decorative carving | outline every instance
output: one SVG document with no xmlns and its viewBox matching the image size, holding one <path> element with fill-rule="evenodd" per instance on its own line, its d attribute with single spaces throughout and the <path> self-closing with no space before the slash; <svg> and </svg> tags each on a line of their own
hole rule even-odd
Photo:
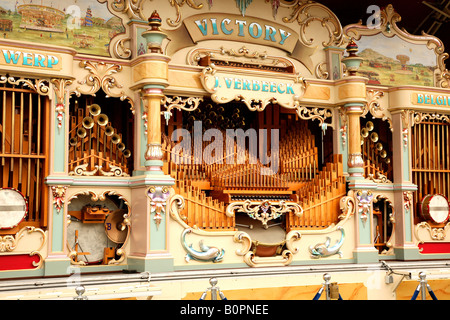
<svg viewBox="0 0 450 320">
<path fill-rule="evenodd" d="M 101 61 L 99 62 L 82 60 L 84 61 L 80 61 L 79 66 L 90 72 L 85 78 L 85 80 L 79 80 L 78 83 L 90 87 L 86 91 L 79 86 L 73 91 L 78 97 L 82 94 L 95 96 L 95 94 L 100 88 L 104 91 L 107 97 L 113 97 L 120 98 L 121 102 L 127 99 L 131 106 L 130 110 L 134 113 L 135 112 L 134 103 L 132 99 L 126 95 L 124 91 L 116 92 L 112 90 L 124 88 L 119 84 L 114 76 L 117 73 L 122 71 L 122 65 L 108 63 Z"/>
<path fill-rule="evenodd" d="M 341 46 L 344 42 L 344 37 L 343 30 L 338 18 L 333 12 L 323 5 L 312 1 L 297 0 L 288 5 L 281 3 L 281 6 L 294 8 L 290 17 L 285 17 L 281 20 L 286 23 L 290 23 L 296 20 L 300 26 L 300 41 L 306 46 L 312 46 L 315 39 L 306 39 L 306 29 L 310 26 L 312 22 L 317 21 L 321 23 L 322 27 L 328 31 L 329 35 L 329 41 L 321 43 L 324 47 L 329 46 Z M 319 10 L 326 16 L 324 17 L 315 15 L 310 12 L 316 12 Z"/>
<path fill-rule="evenodd" d="M 146 18 L 143 13 L 143 6 L 144 0 L 113 0 L 112 5 L 111 3 L 112 10 L 121 13 L 127 14 L 128 18 L 131 19 L 142 20 L 146 20 Z M 107 2 L 107 0 L 97 0 L 101 3 Z"/>
<path fill-rule="evenodd" d="M 199 247 L 201 251 L 196 251 L 198 250 L 193 249 L 192 244 L 188 246 L 186 243 L 185 238 L 186 234 L 192 232 L 192 228 L 188 228 L 183 231 L 181 237 L 181 242 L 183 247 L 187 253 L 185 257 L 186 262 L 188 262 L 192 259 L 202 262 L 211 262 L 216 263 L 222 261 L 225 253 L 225 249 L 220 249 L 216 247 L 211 247 L 204 245 L 203 240 L 199 240 Z"/>
<path fill-rule="evenodd" d="M 377 177 L 375 178 L 373 174 L 368 174 L 367 178 L 370 180 L 374 181 L 376 183 L 392 183 L 386 176 L 378 172 L 376 172 Z"/>
<path fill-rule="evenodd" d="M 244 262 L 251 267 L 255 267 L 259 265 L 264 266 L 276 264 L 280 264 L 285 266 L 290 264 L 292 262 L 293 258 L 293 253 L 289 250 L 284 250 L 281 254 L 274 257 L 260 257 L 262 258 L 257 257 L 253 251 L 249 251 L 248 253 L 244 255 Z"/>
<path fill-rule="evenodd" d="M 99 168 L 97 165 L 94 170 L 90 171 L 86 171 L 87 168 L 89 164 L 87 163 L 79 165 L 76 167 L 75 167 L 73 171 L 69 172 L 70 177 L 71 176 L 73 175 L 80 176 L 92 176 L 96 174 L 99 169 Z"/>
<path fill-rule="evenodd" d="M 120 40 L 116 41 L 112 48 L 113 48 L 113 51 L 114 55 L 119 57 L 123 59 L 127 59 L 131 57 L 132 53 L 132 51 L 129 47 L 125 46 L 126 41 L 127 42 L 129 43 L 131 42 L 131 38 L 121 38 Z"/>
<path fill-rule="evenodd" d="M 174 109 L 188 111 L 193 111 L 197 109 L 200 103 L 204 99 L 201 97 L 189 97 L 185 99 L 180 97 L 176 97 L 172 98 L 164 96 L 161 103 L 167 109 L 160 113 L 164 115 L 167 126 L 172 113 L 170 112 Z M 190 107 L 186 107 L 187 104 Z"/>
<path fill-rule="evenodd" d="M 30 233 L 37 232 L 42 235 L 42 240 L 40 246 L 37 250 L 31 252 L 30 255 L 33 255 L 39 251 L 43 248 L 46 242 L 46 234 L 42 229 L 29 226 L 23 228 L 13 236 L 12 235 L 0 236 L 0 252 L 11 252 L 16 249 L 19 242 L 25 235 L 25 233 L 32 234 Z"/>
<path fill-rule="evenodd" d="M 380 118 L 384 121 L 388 121 L 390 130 L 393 131 L 392 118 L 390 112 L 387 108 L 381 108 L 379 101 L 384 95 L 384 92 L 370 89 L 371 90 L 367 90 L 367 103 L 365 107 L 361 116 L 365 118 L 369 111 L 374 118 Z"/>
<path fill-rule="evenodd" d="M 450 118 L 448 115 L 442 114 L 434 114 L 436 113 L 431 114 L 427 113 L 415 112 L 413 118 L 413 124 L 420 124 L 422 121 L 427 120 L 436 120 L 444 122 L 450 123 Z M 409 111 L 412 112 L 414 111 Z"/>
<path fill-rule="evenodd" d="M 410 211 L 412 204 L 413 196 L 411 191 L 407 191 L 403 192 L 403 204 L 405 211 Z"/>
<path fill-rule="evenodd" d="M 48 96 L 50 92 L 49 83 L 49 81 L 45 79 L 37 79 L 33 80 L 24 78 L 15 79 L 15 78 L 10 76 L 8 77 L 4 76 L 0 76 L 0 84 L 8 83 L 12 85 L 18 86 L 23 85 L 29 88 L 34 91 L 39 95 Z"/>
<path fill-rule="evenodd" d="M 255 51 L 251 52 L 246 46 L 244 46 L 237 50 L 233 49 L 226 49 L 222 46 L 220 49 L 198 48 L 192 50 L 188 55 L 187 60 L 190 65 L 198 65 L 204 58 L 208 58 L 212 63 L 217 64 L 219 63 L 223 66 L 231 66 L 238 65 L 244 68 L 253 68 L 287 72 L 290 70 L 295 70 L 295 67 L 289 59 L 277 56 L 268 56 L 266 51 L 262 52 Z"/>
<path fill-rule="evenodd" d="M 95 166 L 96 169 L 104 176 L 112 176 L 121 177 L 119 176 L 130 177 L 128 176 L 130 175 L 125 172 L 123 172 L 122 168 L 119 167 L 111 164 L 109 164 L 110 171 L 108 172 L 106 172 L 102 170 L 102 166 L 96 165 Z M 94 170 L 93 172 L 92 170 L 93 174 L 95 174 Z M 91 175 L 90 173 L 86 175 Z"/>
<path fill-rule="evenodd" d="M 58 213 L 60 212 L 64 205 L 66 190 L 67 190 L 67 186 L 52 186 L 51 188 L 53 196 L 53 204 L 55 207 Z"/>
<path fill-rule="evenodd" d="M 56 109 L 55 109 L 57 113 L 58 127 L 59 131 L 62 127 L 62 122 L 64 117 L 65 107 L 65 90 L 67 86 L 71 85 L 73 81 L 72 80 L 64 79 L 56 79 L 56 78 L 51 80 L 51 82 L 54 86 L 54 90 L 56 95 Z"/>
<path fill-rule="evenodd" d="M 328 257 L 333 255 L 338 254 L 341 259 L 343 255 L 343 254 L 341 250 L 340 250 L 344 242 L 345 238 L 345 233 L 343 227 L 340 226 L 336 229 L 341 231 L 341 237 L 340 239 L 336 241 L 335 245 L 331 246 L 330 245 L 331 241 L 330 237 L 326 237 L 326 241 L 324 243 L 320 243 L 313 246 L 309 246 L 309 251 L 311 255 L 311 258 L 317 259 L 323 257 Z"/>
<path fill-rule="evenodd" d="M 196 9 L 200 9 L 204 6 L 201 4 L 197 5 L 194 0 L 169 0 L 169 2 L 173 8 L 174 6 L 176 10 L 176 18 L 175 20 L 168 18 L 167 21 L 168 25 L 175 27 L 179 26 L 181 22 L 181 7 L 186 3 L 187 3 L 189 7 Z"/>
<path fill-rule="evenodd" d="M 325 80 L 329 79 L 329 72 L 328 72 L 326 67 L 326 63 L 322 62 L 317 65 L 315 69 L 315 74 L 317 78 L 321 79 L 325 79 Z"/>
<path fill-rule="evenodd" d="M 166 213 L 167 198 L 168 200 L 170 193 L 168 187 L 152 186 L 147 191 L 147 195 L 150 199 L 150 214 L 154 214 L 153 218 L 156 225 L 158 229 L 162 219 L 162 214 Z"/>
<path fill-rule="evenodd" d="M 420 238 L 419 233 L 419 229 L 425 228 L 429 233 L 432 240 L 442 241 L 445 240 L 447 234 L 447 230 L 450 225 L 450 222 L 445 225 L 445 226 L 441 228 L 437 227 L 431 227 L 426 221 L 419 223 L 415 228 L 415 236 L 421 245 L 425 242 L 425 241 Z"/>
<path fill-rule="evenodd" d="M 306 120 L 318 120 L 319 122 L 319 126 L 325 131 L 328 126 L 333 127 L 333 125 L 329 123 L 326 123 L 325 120 L 332 117 L 333 116 L 332 109 L 328 108 L 324 108 L 314 107 L 310 108 L 305 106 L 298 106 L 296 109 L 298 115 L 301 119 Z"/>
<path fill-rule="evenodd" d="M 246 255 L 250 250 L 252 245 L 252 241 L 250 237 L 247 233 L 240 231 L 236 233 L 233 238 L 234 242 L 243 243 L 244 247 L 242 250 L 239 249 L 235 251 L 237 255 L 242 256 Z"/>
<path fill-rule="evenodd" d="M 356 197 L 358 201 L 358 213 L 364 225 L 365 225 L 368 218 L 370 214 L 372 203 L 373 197 L 373 193 L 370 191 L 365 190 L 361 190 L 356 193 Z"/>
<path fill-rule="evenodd" d="M 268 221 L 279 218 L 282 215 L 291 212 L 300 217 L 303 213 L 302 207 L 298 204 L 294 202 L 289 202 L 281 201 L 276 203 L 272 203 L 268 201 L 258 202 L 253 202 L 249 200 L 243 201 L 245 202 L 239 201 L 230 203 L 227 208 L 226 211 L 227 216 L 232 217 L 235 215 L 235 212 L 242 212 L 246 214 L 253 219 L 260 221 L 265 228 L 268 228 Z"/>
</svg>

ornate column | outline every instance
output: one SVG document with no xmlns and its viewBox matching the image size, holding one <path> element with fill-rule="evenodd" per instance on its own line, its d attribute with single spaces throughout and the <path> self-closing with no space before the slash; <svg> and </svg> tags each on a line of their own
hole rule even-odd
<svg viewBox="0 0 450 320">
<path fill-rule="evenodd" d="M 132 79 L 134 83 L 133 88 L 139 91 L 146 113 L 146 136 L 147 141 L 145 153 L 145 174 L 136 178 L 132 191 L 133 207 L 132 223 L 133 229 L 130 241 L 130 254 L 128 258 L 129 268 L 142 272 L 147 271 L 157 272 L 173 270 L 173 258 L 168 250 L 168 218 L 165 214 L 166 202 L 170 193 L 170 188 L 174 183 L 173 178 L 164 174 L 162 170 L 163 164 L 163 152 L 161 144 L 161 107 L 164 96 L 164 90 L 168 85 L 168 64 L 171 58 L 164 54 L 161 48 L 162 42 L 167 36 L 160 28 L 162 20 L 155 10 L 148 20 L 150 28 L 141 34 L 147 41 L 147 53 L 136 57 L 132 62 Z"/>
<path fill-rule="evenodd" d="M 48 218 L 49 235 L 48 240 L 48 255 L 45 260 L 45 276 L 65 275 L 69 272 L 70 260 L 67 255 L 66 240 L 66 221 L 67 207 L 65 200 L 67 185 L 64 185 L 64 178 L 67 174 L 67 166 L 66 155 L 68 136 L 67 137 L 68 118 L 66 114 L 68 102 L 68 98 L 66 94 L 67 88 L 72 82 L 72 80 L 62 79 L 51 79 L 54 97 L 51 102 L 51 120 L 50 124 L 51 140 L 50 175 L 46 178 L 46 182 L 50 189 L 49 195 Z"/>
<path fill-rule="evenodd" d="M 355 54 L 359 49 L 352 39 L 346 49 L 349 55 L 342 60 L 346 66 L 348 75 L 341 81 L 339 81 L 338 96 L 343 106 L 342 110 L 347 116 L 347 135 L 348 159 L 347 163 L 348 167 L 348 185 L 355 197 L 357 208 L 355 215 L 355 241 L 354 258 L 357 263 L 369 263 L 378 261 L 378 252 L 373 244 L 373 191 L 378 186 L 372 181 L 366 180 L 364 176 L 364 162 L 362 157 L 361 144 L 361 136 L 360 119 L 367 104 L 366 78 L 355 76 L 362 59 Z"/>
<path fill-rule="evenodd" d="M 410 135 L 410 131 L 413 113 L 407 110 L 391 110 L 393 129 L 393 161 L 394 195 L 394 207 L 396 224 L 395 225 L 395 235 L 394 252 L 397 258 L 403 260 L 416 259 L 420 259 L 418 248 L 413 241 L 414 224 L 413 203 L 413 193 L 417 187 L 411 182 Z M 394 100 L 396 105 L 397 99 L 394 93 Z"/>
<path fill-rule="evenodd" d="M 348 100 L 344 105 L 344 109 L 347 115 L 348 125 L 347 131 L 348 141 L 348 166 L 349 180 L 355 180 L 364 179 L 364 163 L 362 157 L 360 139 L 360 118 L 363 113 L 364 108 L 367 102 L 366 99 L 365 78 L 356 77 L 356 73 L 363 59 L 355 54 L 359 49 L 352 39 L 346 49 L 349 55 L 342 60 L 346 66 L 348 74 L 347 80 L 351 80 L 339 88 L 339 97 Z"/>
</svg>

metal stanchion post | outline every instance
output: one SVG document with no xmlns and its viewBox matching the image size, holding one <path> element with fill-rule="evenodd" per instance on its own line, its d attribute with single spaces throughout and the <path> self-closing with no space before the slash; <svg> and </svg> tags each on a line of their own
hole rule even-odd
<svg viewBox="0 0 450 320">
<path fill-rule="evenodd" d="M 331 277 L 327 272 L 323 276 L 324 282 L 322 286 L 316 294 L 313 299 L 314 300 L 319 300 L 324 290 L 326 293 L 326 300 L 336 299 L 341 300 L 343 299 L 339 293 L 337 283 L 330 283 Z"/>
<path fill-rule="evenodd" d="M 84 286 L 79 286 L 75 288 L 75 291 L 77 295 L 77 297 L 74 297 L 74 300 L 87 300 L 89 299 L 85 296 L 83 296 L 83 294 L 85 291 L 85 290 Z"/>
<path fill-rule="evenodd" d="M 427 283 L 426 276 L 425 272 L 420 272 L 419 275 L 420 282 L 415 291 L 411 299 L 412 300 L 416 300 L 416 299 L 420 292 L 421 296 L 421 300 L 426 300 L 426 291 L 428 291 L 433 300 L 438 300 L 436 296 L 432 290 L 429 284 Z"/>
<path fill-rule="evenodd" d="M 220 288 L 216 286 L 218 282 L 219 281 L 215 278 L 211 278 L 209 281 L 211 285 L 211 287 L 206 289 L 204 293 L 202 295 L 200 299 L 201 300 L 205 300 L 206 296 L 208 291 L 211 291 L 211 300 L 218 300 L 218 294 L 221 300 L 227 300 L 227 299 L 224 294 L 220 291 Z"/>
</svg>

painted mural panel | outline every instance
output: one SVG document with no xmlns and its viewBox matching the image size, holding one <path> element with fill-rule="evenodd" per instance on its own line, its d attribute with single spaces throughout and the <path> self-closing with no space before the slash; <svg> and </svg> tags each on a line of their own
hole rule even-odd
<svg viewBox="0 0 450 320">
<path fill-rule="evenodd" d="M 437 60 L 436 55 L 433 50 L 428 49 L 425 45 L 414 44 L 401 39 L 397 36 L 390 38 L 386 37 L 382 34 L 368 36 L 362 36 L 360 40 L 356 41 L 359 48 L 358 55 L 365 59 L 360 67 L 359 74 L 369 77 L 369 84 L 379 84 L 392 86 L 407 85 L 434 86 L 434 71 L 437 67 Z"/>
<path fill-rule="evenodd" d="M 109 43 L 114 36 L 124 31 L 121 20 L 110 13 L 105 4 L 101 4 L 93 0 L 71 0 L 65 1 L 43 0 L 0 0 L 0 37 L 9 39 L 42 43 L 75 48 L 79 53 L 105 56 L 109 56 Z"/>
</svg>

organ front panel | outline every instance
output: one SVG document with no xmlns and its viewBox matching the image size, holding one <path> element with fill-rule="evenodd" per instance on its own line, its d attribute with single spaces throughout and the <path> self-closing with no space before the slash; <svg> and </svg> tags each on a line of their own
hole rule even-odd
<svg viewBox="0 0 450 320">
<path fill-rule="evenodd" d="M 176 179 L 175 192 L 182 195 L 187 202 L 183 214 L 186 222 L 189 226 L 209 230 L 237 230 L 240 223 L 235 223 L 239 216 L 228 217 L 225 209 L 234 202 L 241 201 L 280 203 L 282 201 L 300 204 L 305 213 L 300 217 L 290 212 L 280 219 L 284 232 L 301 229 L 321 229 L 338 222 L 339 208 L 339 201 L 346 193 L 346 186 L 341 155 L 334 155 L 329 163 L 319 164 L 319 154 L 315 136 L 310 129 L 307 121 L 298 120 L 295 114 L 284 112 L 278 105 L 268 107 L 262 112 L 248 115 L 244 110 L 236 111 L 235 106 L 223 105 L 218 106 L 208 103 L 206 115 L 202 113 L 202 106 L 194 113 L 180 112 L 175 119 L 169 121 L 168 126 L 171 136 L 164 135 L 162 143 L 165 153 L 164 171 Z M 216 124 L 225 138 L 228 121 L 224 123 L 216 119 L 209 119 L 208 114 L 217 109 L 225 115 L 225 119 L 238 113 L 246 119 L 239 119 L 243 130 L 253 129 L 260 134 L 259 129 L 267 129 L 267 135 L 256 135 L 266 140 L 257 142 L 259 149 L 262 143 L 267 143 L 267 150 L 271 150 L 270 145 L 278 142 L 269 140 L 271 130 L 279 130 L 278 154 L 263 153 L 255 152 L 250 144 L 250 134 L 244 147 L 236 138 L 232 147 L 228 146 L 228 154 L 225 145 L 219 153 L 224 157 L 208 159 L 211 155 L 206 151 L 211 141 L 194 142 L 194 137 L 190 140 L 192 153 L 176 147 L 180 140 L 172 141 L 172 133 L 178 128 L 194 129 L 193 122 L 197 119 L 205 123 Z M 261 158 L 267 155 L 273 161 L 277 161 L 276 171 L 272 175 L 265 172 L 274 163 L 263 165 Z M 203 153 L 194 152 L 201 145 Z M 202 162 L 198 158 L 199 153 L 203 155 Z M 236 125 L 231 125 L 233 129 L 240 128 Z M 180 120 L 180 116 L 184 116 L 184 120 Z M 234 123 L 238 122 L 235 116 Z"/>
</svg>

